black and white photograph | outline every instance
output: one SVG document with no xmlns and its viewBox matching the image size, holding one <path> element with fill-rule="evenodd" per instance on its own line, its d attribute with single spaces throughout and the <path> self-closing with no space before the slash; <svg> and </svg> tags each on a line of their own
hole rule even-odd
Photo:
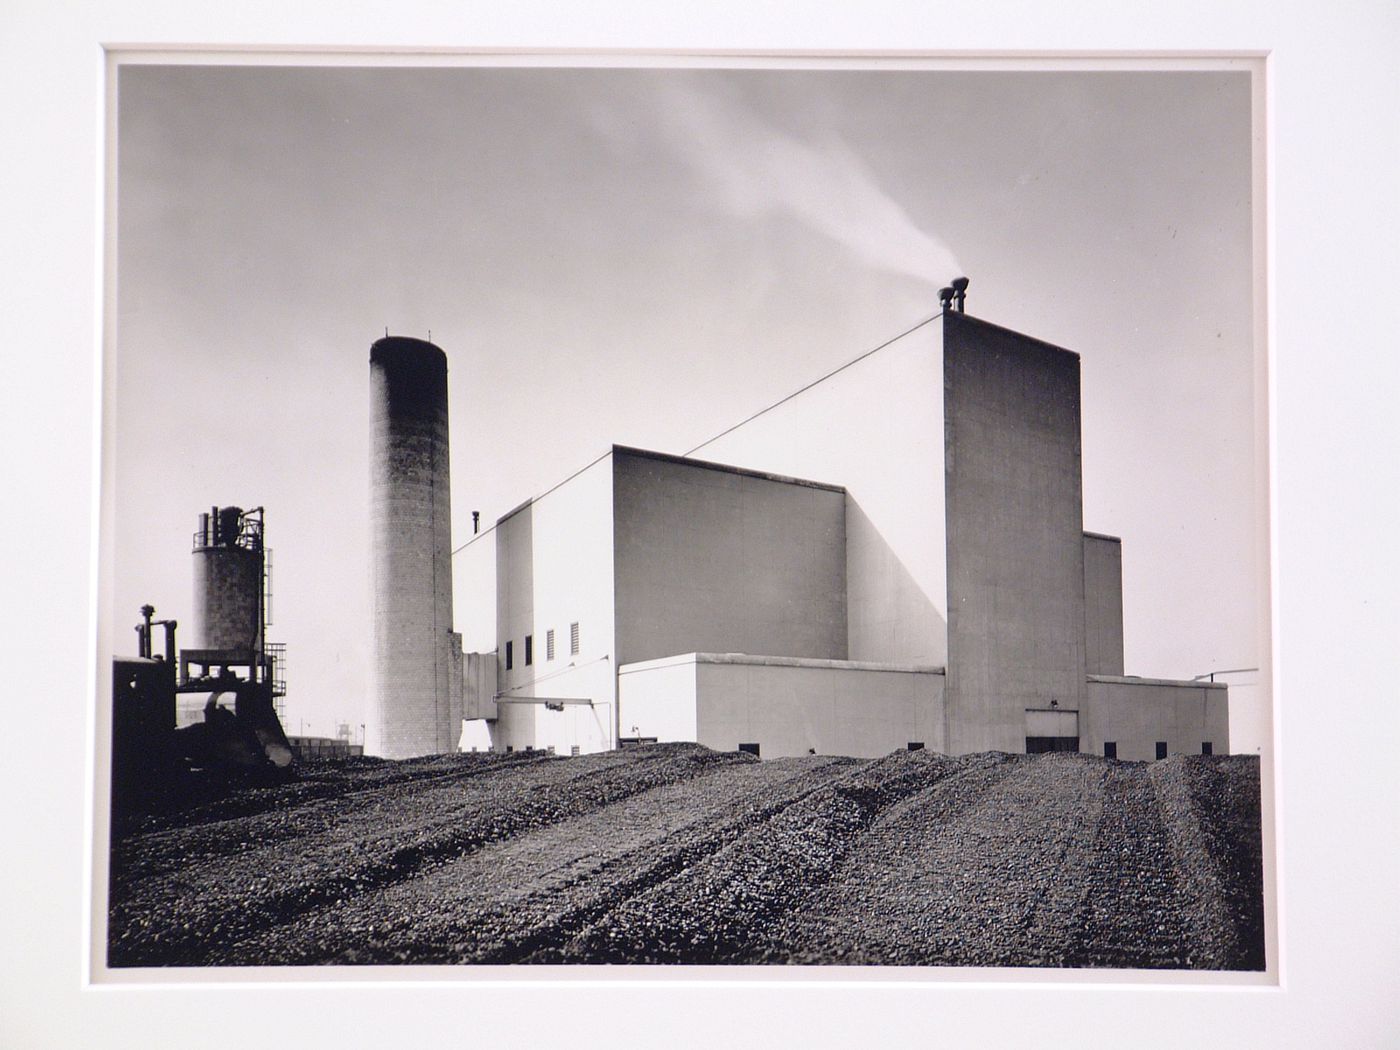
<svg viewBox="0 0 1400 1050">
<path fill-rule="evenodd" d="M 103 446 L 112 586 L 102 610 L 113 649 L 105 965 L 110 969 L 278 966 L 668 964 L 1267 973 L 1261 768 L 1270 734 L 1265 422 L 1255 324 L 1259 68 L 1246 60 L 1088 68 L 902 62 L 217 64 L 170 61 L 115 64 L 116 309 Z"/>
<path fill-rule="evenodd" d="M 1400 732 L 1393 661 L 1400 359 L 1390 350 L 1400 237 L 1394 61 L 1400 13 L 1380 0 L 1314 8 L 1284 0 L 1046 5 L 869 0 L 858 5 L 407 0 L 395 5 L 13 0 L 0 35 L 0 112 L 11 154 L 0 199 L 7 332 L 0 415 L 7 676 L 0 916 L 0 1046 L 39 1050 L 85 1047 L 675 1047 L 1392 1047 L 1400 1028 L 1391 978 L 1400 966 L 1400 796 L 1385 748 Z"/>
</svg>

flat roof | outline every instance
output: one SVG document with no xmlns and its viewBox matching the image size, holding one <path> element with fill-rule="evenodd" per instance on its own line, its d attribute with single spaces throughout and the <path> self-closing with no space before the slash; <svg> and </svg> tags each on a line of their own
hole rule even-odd
<svg viewBox="0 0 1400 1050">
<path fill-rule="evenodd" d="M 1124 684 L 1163 687 L 1161 686 L 1184 688 L 1228 689 L 1227 683 L 1213 682 L 1202 680 L 1171 680 L 1130 676 L 1120 676 L 1089 674 L 1086 679 L 1090 682 L 1096 682 L 1110 684 Z"/>
<path fill-rule="evenodd" d="M 1011 335 L 1037 346 L 1073 356 L 1078 360 L 1082 356 L 1077 352 L 1050 342 L 963 312 L 951 311 L 944 311 L 942 315 L 946 318 L 951 317 L 957 323 L 971 323 Z"/>
<path fill-rule="evenodd" d="M 1083 536 L 1095 539 L 1117 543 L 1122 543 L 1121 537 L 1095 532 L 1087 530 L 1083 530 Z"/>
<path fill-rule="evenodd" d="M 765 666 L 924 674 L 945 674 L 945 668 L 937 665 L 925 665 L 760 655 L 740 653 L 715 653 L 693 652 L 626 664 L 619 667 L 618 672 L 622 674 L 690 663 L 724 665 Z"/>
<path fill-rule="evenodd" d="M 619 445 L 612 445 L 613 452 L 709 470 L 720 471 L 747 477 L 835 492 L 846 493 L 844 486 L 804 479 L 683 456 Z"/>
<path fill-rule="evenodd" d="M 538 495 L 527 499 L 496 519 L 496 526 L 529 507 L 535 502 L 578 477 L 603 459 L 618 453 L 631 456 L 727 473 L 785 484 L 800 486 L 845 494 L 846 490 L 844 486 L 821 482 L 656 451 L 614 444 L 608 450 L 585 466 Z"/>
</svg>

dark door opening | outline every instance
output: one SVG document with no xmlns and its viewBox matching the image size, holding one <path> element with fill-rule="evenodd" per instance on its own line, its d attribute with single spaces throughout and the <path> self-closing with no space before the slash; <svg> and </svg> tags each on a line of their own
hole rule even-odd
<svg viewBox="0 0 1400 1050">
<path fill-rule="evenodd" d="M 1168 750 L 1168 746 L 1166 742 L 1156 742 L 1155 749 L 1155 756 L 1157 760 L 1162 760 L 1167 758 Z"/>
<path fill-rule="evenodd" d="M 1117 759 L 1117 746 L 1116 742 L 1104 742 L 1104 757 L 1112 759 Z"/>
<path fill-rule="evenodd" d="M 1056 752 L 1079 752 L 1079 736 L 1062 737 L 1042 736 L 1026 736 L 1026 754 L 1033 754 Z"/>
<path fill-rule="evenodd" d="M 740 752 L 750 753 L 756 757 L 760 757 L 760 745 L 757 743 L 740 743 L 737 749 Z"/>
</svg>

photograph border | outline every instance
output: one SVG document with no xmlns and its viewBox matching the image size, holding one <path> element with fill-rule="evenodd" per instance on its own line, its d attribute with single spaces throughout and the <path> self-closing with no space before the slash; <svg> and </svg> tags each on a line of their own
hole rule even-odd
<svg viewBox="0 0 1400 1050">
<path fill-rule="evenodd" d="M 1308 668 L 1326 668 L 1329 710 L 1387 740 L 1397 727 L 1376 653 L 1398 619 L 1395 594 L 1361 593 L 1362 568 L 1383 580 L 1395 562 L 1384 524 L 1396 519 L 1396 492 L 1373 490 L 1372 477 L 1394 459 L 1396 371 L 1366 337 L 1389 330 L 1383 307 L 1400 274 L 1381 233 L 1396 233 L 1396 146 L 1388 49 L 1395 44 L 1396 12 L 1378 3 L 1328 13 L 1329 33 L 1317 34 L 1318 13 L 1299 4 L 1188 3 L 1165 10 L 1086 2 L 1071 19 L 991 3 L 977 10 L 874 3 L 815 24 L 784 11 L 689 14 L 670 4 L 621 24 L 618 11 L 494 10 L 405 9 L 347 22 L 326 2 L 295 13 L 121 3 L 23 10 L 7 42 L 7 116 L 48 164 L 17 173 L 12 201 L 20 234 L 5 259 L 24 296 L 14 338 L 55 350 L 19 362 L 4 415 L 11 485 L 29 496 L 28 514 L 4 526 L 19 589 L 8 617 L 19 648 L 37 655 L 33 690 L 51 706 L 17 711 L 14 733 L 49 745 L 27 749 L 4 773 L 14 794 L 26 789 L 32 812 L 23 825 L 12 816 L 21 863 L 5 871 L 7 950 L 0 1027 L 20 1046 L 141 1045 L 201 1030 L 210 1045 L 240 1046 L 271 1022 L 304 1045 L 364 1045 L 432 1033 L 451 1021 L 471 1027 L 478 1045 L 529 1044 L 539 1027 L 514 1019 L 568 1017 L 582 1045 L 617 1044 L 635 1023 L 642 1038 L 662 1024 L 672 1045 L 709 1045 L 722 1032 L 737 1046 L 765 1042 L 926 1044 L 932 1031 L 989 1046 L 1020 1045 L 1031 1032 L 1048 1042 L 1114 1046 L 1131 1029 L 1150 1042 L 1211 1032 L 1257 1045 L 1312 1045 L 1344 1033 L 1351 1045 L 1380 1045 L 1398 1023 L 1387 996 L 1395 962 L 1396 834 L 1346 810 L 1359 794 L 1387 814 L 1397 801 L 1394 786 L 1335 752 L 1307 750 Z M 1063 50 L 1213 52 L 1238 47 L 1267 57 L 1269 287 L 1272 547 L 1275 697 L 1281 983 L 1278 988 L 939 987 L 775 990 L 764 984 L 653 989 L 639 1002 L 632 982 L 615 982 L 600 994 L 493 988 L 489 1003 L 462 986 L 401 988 L 86 988 L 84 841 L 76 824 L 92 821 L 93 784 L 78 754 L 52 754 L 51 742 L 91 737 L 90 709 L 98 674 L 94 625 L 101 340 L 101 47 L 131 40 L 216 42 L 285 47 L 288 41 L 427 46 L 506 41 L 591 46 L 602 40 L 743 48 L 858 46 L 859 50 L 935 46 L 966 54 Z M 1323 310 L 1318 259 L 1345 288 L 1347 312 Z M 1298 722 L 1296 761 L 1284 769 L 1289 719 Z"/>
</svg>

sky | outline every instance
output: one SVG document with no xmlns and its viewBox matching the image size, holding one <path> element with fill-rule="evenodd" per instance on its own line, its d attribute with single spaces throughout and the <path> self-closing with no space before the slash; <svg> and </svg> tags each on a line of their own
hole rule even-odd
<svg viewBox="0 0 1400 1050">
<path fill-rule="evenodd" d="M 126 65 L 118 84 L 116 380 L 110 394 L 115 590 L 109 608 L 119 641 L 145 601 L 177 619 L 191 615 L 190 539 L 199 512 L 214 504 L 265 505 L 275 565 L 272 638 L 289 643 L 288 731 L 332 735 L 337 722 L 362 723 L 369 679 L 368 346 L 385 332 L 431 338 L 450 354 L 453 521 L 458 544 L 469 535 L 472 509 L 489 522 L 619 443 L 681 453 L 937 311 L 937 289 L 959 272 L 972 276 L 968 312 L 1081 353 L 1085 527 L 1125 537 L 1125 656 L 1129 673 L 1174 678 L 1266 663 L 1259 646 L 1261 586 L 1252 312 L 1250 87 L 1247 73 L 491 68 L 393 69 Z M 1232 749 L 1253 751 L 1268 738 L 1261 698 L 1243 684 L 1232 692 Z"/>
</svg>

